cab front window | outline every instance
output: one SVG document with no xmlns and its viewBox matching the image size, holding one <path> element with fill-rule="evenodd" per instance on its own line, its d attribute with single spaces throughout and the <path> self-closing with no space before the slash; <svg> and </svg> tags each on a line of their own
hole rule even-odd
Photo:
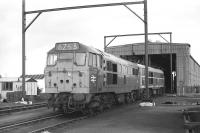
<svg viewBox="0 0 200 133">
<path fill-rule="evenodd" d="M 81 66 L 85 65 L 86 57 L 86 53 L 76 53 L 75 55 L 75 59 L 74 63 L 79 66 Z"/>
<path fill-rule="evenodd" d="M 62 59 L 67 60 L 71 60 L 72 62 L 73 58 L 73 53 L 60 53 L 59 59 L 60 59 L 64 60 Z"/>
<path fill-rule="evenodd" d="M 75 53 L 60 53 L 59 58 L 61 60 L 65 60 L 67 62 L 73 62 L 75 66 L 76 65 L 79 66 L 84 66 L 86 61 L 86 53 L 77 53 L 73 52 Z"/>
<path fill-rule="evenodd" d="M 55 54 L 49 54 L 47 58 L 47 65 L 55 65 L 57 60 L 57 55 Z"/>
</svg>

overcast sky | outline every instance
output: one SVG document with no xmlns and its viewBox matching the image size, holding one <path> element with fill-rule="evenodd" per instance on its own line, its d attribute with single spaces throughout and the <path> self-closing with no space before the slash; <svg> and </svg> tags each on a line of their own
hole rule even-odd
<svg viewBox="0 0 200 133">
<path fill-rule="evenodd" d="M 46 61 L 46 53 L 54 46 L 56 42 L 73 41 L 77 41 L 103 50 L 104 41 L 103 38 L 106 35 L 121 34 L 140 33 L 144 33 L 144 27 L 142 22 L 128 10 L 122 6 L 110 7 L 87 9 L 54 12 L 48 13 L 43 13 L 26 32 L 26 74 L 39 74 L 43 73 Z M 189 43 L 191 46 L 191 54 L 198 63 L 200 63 L 200 58 L 199 54 L 200 46 L 200 0 L 195 0 L 191 1 L 187 0 L 148 0 L 148 10 L 149 32 L 173 32 L 173 37 L 172 39 L 174 43 Z M 0 0 L 0 75 L 10 77 L 17 77 L 21 75 L 22 58 L 21 51 L 22 51 L 21 44 L 21 19 L 22 9 L 21 11 L 22 0 Z M 135 1 L 133 0 L 66 0 L 26 0 L 26 11 L 40 9 L 73 6 L 92 4 L 98 4 L 116 2 L 124 2 Z M 117 39 L 111 44 L 114 45 L 136 42 L 142 42 L 141 38 L 135 37 L 121 39 Z M 143 17 L 143 5 L 131 5 L 129 7 Z M 154 41 L 163 41 L 161 38 L 153 36 L 149 36 L 149 40 Z M 27 15 L 27 24 L 35 16 L 33 15 Z M 169 41 L 169 36 L 165 36 Z"/>
</svg>

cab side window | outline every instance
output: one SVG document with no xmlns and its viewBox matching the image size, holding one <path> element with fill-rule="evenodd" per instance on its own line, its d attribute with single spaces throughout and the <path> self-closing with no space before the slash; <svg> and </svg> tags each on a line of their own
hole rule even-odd
<svg viewBox="0 0 200 133">
<path fill-rule="evenodd" d="M 88 65 L 91 66 L 93 65 L 93 54 L 91 53 L 89 53 L 89 61 Z"/>
<path fill-rule="evenodd" d="M 111 61 L 107 61 L 106 63 L 107 69 L 107 71 L 112 71 L 112 62 Z"/>
<path fill-rule="evenodd" d="M 97 55 L 97 67 L 102 68 L 102 59 L 100 55 Z"/>
<path fill-rule="evenodd" d="M 89 59 L 88 63 L 89 61 L 88 65 L 90 66 L 97 67 L 97 55 L 92 53 L 89 53 Z"/>
<path fill-rule="evenodd" d="M 96 67 L 97 65 L 97 58 L 96 54 L 93 54 L 93 66 Z"/>
</svg>

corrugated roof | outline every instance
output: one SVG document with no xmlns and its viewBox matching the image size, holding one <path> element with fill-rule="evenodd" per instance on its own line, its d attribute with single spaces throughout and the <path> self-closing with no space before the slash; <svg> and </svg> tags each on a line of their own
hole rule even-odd
<svg viewBox="0 0 200 133">
<path fill-rule="evenodd" d="M 44 74 L 38 74 L 36 75 L 25 75 L 25 78 L 31 78 L 36 80 L 39 79 L 43 79 L 44 78 Z M 22 76 L 19 77 L 22 78 Z"/>
<path fill-rule="evenodd" d="M 139 45 L 145 45 L 145 43 L 131 43 L 127 44 L 124 44 L 115 46 L 111 46 L 107 47 L 107 50 L 114 48 L 123 47 L 132 45 L 135 46 L 139 46 L 137 45 L 141 46 Z M 159 42 L 150 42 L 147 44 L 152 45 L 168 45 L 171 43 Z M 189 47 L 190 47 L 190 44 L 186 43 L 172 43 L 172 46 L 181 46 L 185 45 Z"/>
</svg>

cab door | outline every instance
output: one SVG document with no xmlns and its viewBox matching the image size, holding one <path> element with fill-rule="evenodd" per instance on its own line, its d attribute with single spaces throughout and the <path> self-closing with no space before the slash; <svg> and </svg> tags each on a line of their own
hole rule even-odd
<svg viewBox="0 0 200 133">
<path fill-rule="evenodd" d="M 93 53 L 89 53 L 89 59 L 88 63 L 89 69 L 89 85 L 90 93 L 95 93 L 97 92 L 97 88 L 98 80 L 97 81 L 98 77 L 98 73 L 97 60 L 97 55 Z"/>
<path fill-rule="evenodd" d="M 96 93 L 97 91 L 98 77 L 97 72 L 98 74 L 98 72 L 97 68 L 89 68 L 89 84 L 90 88 L 89 86 L 90 90 L 90 93 Z"/>
</svg>

